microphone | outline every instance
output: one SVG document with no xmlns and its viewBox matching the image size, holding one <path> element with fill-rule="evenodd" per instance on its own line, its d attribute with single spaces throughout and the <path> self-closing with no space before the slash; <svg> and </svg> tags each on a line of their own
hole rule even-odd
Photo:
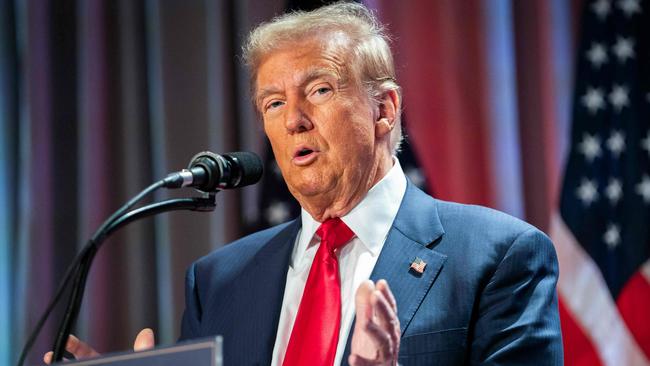
<svg viewBox="0 0 650 366">
<path fill-rule="evenodd" d="M 219 155 L 206 150 L 195 155 L 191 160 L 187 168 L 177 172 L 169 174 L 163 181 L 163 187 L 168 188 L 172 188 L 193 187 L 204 192 L 213 192 L 224 189 L 230 189 L 237 188 L 257 183 L 261 178 L 263 171 L 263 166 L 261 160 L 256 154 L 249 152 L 233 152 Z"/>
</svg>

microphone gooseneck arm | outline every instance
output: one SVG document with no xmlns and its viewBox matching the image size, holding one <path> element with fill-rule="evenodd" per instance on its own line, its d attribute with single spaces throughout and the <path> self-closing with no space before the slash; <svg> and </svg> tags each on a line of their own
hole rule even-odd
<svg viewBox="0 0 650 366">
<path fill-rule="evenodd" d="M 119 215 L 112 215 L 100 228 L 86 245 L 83 257 L 80 262 L 68 305 L 62 321 L 60 325 L 54 345 L 53 362 L 62 361 L 66 343 L 79 312 L 85 289 L 85 284 L 95 255 L 106 238 L 116 230 L 138 219 L 164 212 L 177 210 L 210 211 L 214 210 L 216 206 L 215 199 L 215 194 L 210 194 L 205 197 L 197 197 L 181 199 L 174 199 L 153 203 L 131 211 L 126 211 L 147 194 L 161 187 L 161 180 L 142 192 L 118 211 Z"/>
<path fill-rule="evenodd" d="M 207 197 L 198 197 L 178 199 L 172 199 L 151 204 L 131 211 L 125 214 L 115 221 L 107 230 L 107 236 L 118 229 L 136 220 L 161 213 L 165 212 L 182 210 L 199 211 L 213 211 L 216 207 L 214 195 L 210 195 Z"/>
<path fill-rule="evenodd" d="M 90 252 L 94 246 L 93 242 L 101 237 L 103 232 L 110 224 L 121 216 L 143 199 L 147 195 L 164 186 L 163 179 L 152 184 L 130 200 L 110 216 L 94 234 L 92 238 L 87 242 L 68 267 L 61 282 L 60 283 L 54 296 L 39 319 L 24 346 L 17 364 L 19 366 L 23 365 L 29 351 L 32 347 L 38 335 L 42 329 L 46 321 L 56 306 L 60 301 L 66 289 L 72 280 L 79 282 L 78 275 L 82 269 L 83 262 L 90 256 Z M 61 332 L 58 332 L 57 340 L 55 344 L 60 343 L 59 337 Z M 64 341 L 68 340 L 66 335 Z M 54 357 L 52 361 L 57 361 Z"/>
<path fill-rule="evenodd" d="M 65 345 L 70 334 L 73 324 L 77 318 L 83 296 L 87 274 L 93 259 L 99 247 L 108 235 L 107 230 L 111 225 L 146 196 L 164 186 L 164 181 L 160 180 L 150 185 L 130 200 L 111 215 L 97 230 L 91 238 L 86 244 L 71 266 L 75 267 L 73 287 L 67 307 L 60 325 L 58 329 L 54 344 L 52 362 L 58 362 L 62 360 L 65 349 Z M 68 285 L 65 283 L 62 290 Z M 71 277 L 64 280 L 69 281 Z"/>
</svg>

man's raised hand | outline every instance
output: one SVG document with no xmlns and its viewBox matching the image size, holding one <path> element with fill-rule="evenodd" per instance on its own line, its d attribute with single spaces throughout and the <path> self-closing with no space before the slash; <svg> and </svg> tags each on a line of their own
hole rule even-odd
<svg viewBox="0 0 650 366">
<path fill-rule="evenodd" d="M 66 351 L 74 355 L 76 359 L 81 359 L 99 356 L 100 354 L 90 346 L 73 335 L 70 335 L 66 344 Z M 153 330 L 149 328 L 145 328 L 139 332 L 135 339 L 133 347 L 134 351 L 140 351 L 149 349 L 155 347 L 155 339 Z M 51 351 L 44 354 L 44 362 L 49 365 L 52 361 L 53 352 Z"/>
<path fill-rule="evenodd" d="M 397 312 L 396 302 L 386 280 L 379 280 L 376 285 L 372 281 L 368 280 L 363 282 L 357 290 L 355 298 L 356 314 L 356 320 L 352 338 L 351 353 L 348 360 L 351 366 L 381 365 L 397 365 L 401 332 Z"/>
</svg>

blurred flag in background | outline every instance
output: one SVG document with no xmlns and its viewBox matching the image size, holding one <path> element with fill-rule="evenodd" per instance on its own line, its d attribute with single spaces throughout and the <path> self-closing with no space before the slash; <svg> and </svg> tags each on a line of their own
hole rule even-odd
<svg viewBox="0 0 650 366">
<path fill-rule="evenodd" d="M 582 20 L 581 37 L 577 50 L 577 69 L 573 103 L 573 122 L 570 146 L 558 213 L 551 219 L 551 234 L 557 248 L 560 262 L 559 292 L 562 300 L 562 319 L 566 365 L 648 365 L 650 356 L 650 72 L 650 1 L 630 0 L 585 2 Z"/>
</svg>

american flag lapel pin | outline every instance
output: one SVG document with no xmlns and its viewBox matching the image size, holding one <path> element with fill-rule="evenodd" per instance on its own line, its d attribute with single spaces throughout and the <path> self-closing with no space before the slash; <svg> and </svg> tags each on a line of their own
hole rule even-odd
<svg viewBox="0 0 650 366">
<path fill-rule="evenodd" d="M 421 258 L 417 257 L 413 260 L 413 261 L 410 266 L 410 270 L 411 269 L 420 274 L 422 274 L 424 271 L 426 266 L 426 262 L 424 262 Z"/>
</svg>

